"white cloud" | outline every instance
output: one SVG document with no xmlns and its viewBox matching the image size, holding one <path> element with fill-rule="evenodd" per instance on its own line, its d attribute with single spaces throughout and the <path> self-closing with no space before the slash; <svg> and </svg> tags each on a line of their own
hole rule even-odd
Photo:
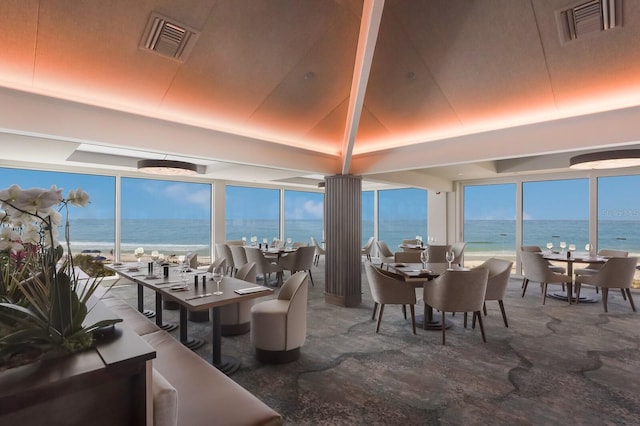
<svg viewBox="0 0 640 426">
<path fill-rule="evenodd" d="M 320 220 L 323 216 L 323 202 L 315 202 L 310 200 L 305 202 L 303 206 L 306 216 L 311 216 Z"/>
</svg>

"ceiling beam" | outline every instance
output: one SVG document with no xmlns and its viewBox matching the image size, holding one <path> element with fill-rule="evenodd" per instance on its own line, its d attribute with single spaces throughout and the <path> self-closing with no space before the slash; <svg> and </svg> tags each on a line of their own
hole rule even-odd
<svg viewBox="0 0 640 426">
<path fill-rule="evenodd" d="M 342 174 L 349 174 L 351 158 L 359 124 L 376 43 L 384 5 L 384 0 L 365 0 L 364 3 L 353 76 L 346 123 L 342 146 Z"/>
</svg>

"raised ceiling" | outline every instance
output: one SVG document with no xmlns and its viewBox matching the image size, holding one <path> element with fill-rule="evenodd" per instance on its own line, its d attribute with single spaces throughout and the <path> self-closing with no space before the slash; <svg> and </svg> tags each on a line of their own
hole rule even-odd
<svg viewBox="0 0 640 426">
<path fill-rule="evenodd" d="M 640 140 L 636 125 L 640 104 L 640 2 L 606 0 L 606 5 L 617 6 L 617 27 L 580 36 L 565 43 L 558 25 L 560 11 L 590 1 L 542 0 L 168 0 L 85 2 L 62 0 L 3 0 L 0 4 L 0 60 L 1 144 L 19 139 L 22 144 L 37 147 L 25 158 L 23 150 L 3 150 L 4 161 L 30 161 L 134 170 L 136 159 L 168 155 L 191 159 L 207 167 L 207 177 L 270 182 L 317 182 L 317 176 L 346 172 L 360 174 L 375 181 L 447 189 L 456 177 L 495 176 L 513 169 L 498 162 L 531 157 L 540 166 L 540 156 L 631 145 Z M 196 31 L 198 37 L 182 62 L 141 49 L 151 15 L 158 14 Z M 561 169 L 565 166 L 549 157 L 546 168 Z M 103 146 L 119 151 L 96 152 Z M 520 164 L 519 171 L 533 171 Z"/>
</svg>

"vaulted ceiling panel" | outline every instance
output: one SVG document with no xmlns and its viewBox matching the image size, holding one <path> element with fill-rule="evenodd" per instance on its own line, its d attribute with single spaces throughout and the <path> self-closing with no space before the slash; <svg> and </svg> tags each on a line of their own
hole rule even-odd
<svg viewBox="0 0 640 426">
<path fill-rule="evenodd" d="M 35 68 L 34 87 L 69 94 L 80 99 L 99 99 L 117 106 L 125 100 L 135 107 L 154 109 L 159 105 L 180 63 L 162 58 L 139 49 L 139 44 L 150 15 L 149 8 L 130 8 L 128 0 L 118 0 L 110 2 L 70 2 L 63 0 L 40 2 L 38 36 Z M 197 16 L 207 9 L 194 7 L 192 13 Z M 195 1 L 185 3 L 195 6 Z"/>
<path fill-rule="evenodd" d="M 380 27 L 364 104 L 371 114 L 386 128 L 390 131 L 396 140 L 403 138 L 410 140 L 425 127 L 436 126 L 440 127 L 456 125 L 459 120 L 420 56 L 413 46 L 401 24 L 393 14 L 387 13 L 389 7 L 385 6 L 385 10 Z M 361 134 L 371 133 L 362 123 L 360 130 Z M 367 143 L 359 138 L 357 146 L 364 148 Z"/>
<path fill-rule="evenodd" d="M 608 105 L 620 98 L 631 99 L 635 104 L 640 98 L 640 62 L 638 58 L 637 49 L 630 46 L 640 46 L 640 1 L 626 1 L 621 4 L 621 26 L 607 31 L 593 33 L 586 37 L 562 44 L 558 33 L 555 15 L 557 11 L 576 4 L 576 1 L 552 1 L 534 2 L 536 14 L 540 27 L 540 33 L 545 52 L 557 104 L 560 109 L 573 108 L 585 108 L 592 104 Z"/>
<path fill-rule="evenodd" d="M 360 23 L 350 11 L 341 7 L 335 7 L 333 15 L 327 25 L 326 32 L 265 100 L 255 112 L 248 122 L 252 127 L 263 128 L 273 127 L 286 130 L 292 138 L 298 139 L 316 126 L 325 117 L 331 113 L 349 96 L 351 84 Z M 322 141 L 323 144 L 330 144 L 334 146 L 333 152 L 338 153 L 341 145 L 341 137 Z M 344 128 L 346 112 L 342 119 Z"/>
<path fill-rule="evenodd" d="M 324 35 L 336 10 L 342 8 L 335 3 L 318 0 L 301 2 L 294 0 L 264 0 L 250 1 L 220 0 L 215 3 L 205 29 L 202 33 L 189 61 L 181 68 L 164 101 L 164 107 L 180 109 L 184 113 L 218 121 L 231 127 L 243 126 L 265 100 L 295 68 Z M 278 126 L 271 126 L 270 132 L 281 137 L 288 130 Z M 260 132 L 252 128 L 253 133 Z"/>
<path fill-rule="evenodd" d="M 497 117 L 506 118 L 516 118 L 532 111 L 554 107 L 553 97 L 534 15 L 529 2 L 508 0 L 484 0 L 480 2 L 440 0 L 427 2 L 393 2 L 390 10 L 402 23 L 411 43 L 415 47 L 460 121 L 461 126 L 480 125 Z"/>
<path fill-rule="evenodd" d="M 32 81 L 37 29 L 38 0 L 8 0 L 0 2 L 0 13 L 2 29 L 0 33 L 0 81 L 4 80 L 18 83 L 29 87 Z"/>
</svg>

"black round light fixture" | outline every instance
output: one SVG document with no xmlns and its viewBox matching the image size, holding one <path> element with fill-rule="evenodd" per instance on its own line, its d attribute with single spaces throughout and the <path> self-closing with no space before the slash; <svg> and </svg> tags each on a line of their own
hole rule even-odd
<svg viewBox="0 0 640 426">
<path fill-rule="evenodd" d="M 607 169 L 640 166 L 640 149 L 630 149 L 626 150 L 620 150 L 597 152 L 584 154 L 572 157 L 570 160 L 570 168 L 582 170 L 599 169 Z"/>
<path fill-rule="evenodd" d="M 194 175 L 199 173 L 197 165 L 193 163 L 172 160 L 158 159 L 145 159 L 138 161 L 137 166 L 138 170 L 145 173 L 161 175 L 178 176 L 183 176 Z"/>
</svg>

